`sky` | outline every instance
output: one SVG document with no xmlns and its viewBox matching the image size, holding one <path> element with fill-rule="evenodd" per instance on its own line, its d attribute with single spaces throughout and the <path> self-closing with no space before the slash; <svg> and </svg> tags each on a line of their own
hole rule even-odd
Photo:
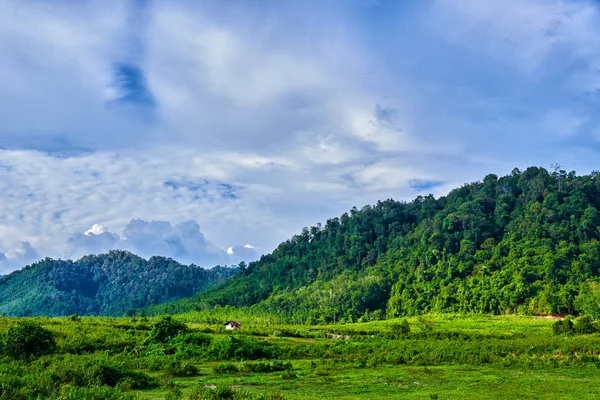
<svg viewBox="0 0 600 400">
<path fill-rule="evenodd" d="M 161 255 L 208 267 L 254 259 L 307 227 L 381 199 L 411 200 L 418 195 L 442 195 L 467 182 L 482 180 L 488 173 L 506 174 L 516 167 L 559 165 L 584 175 L 600 168 L 600 2 L 588 0 L 225 0 L 77 0 L 0 0 L 0 275 L 45 257 L 70 258 L 122 248 L 144 256 Z"/>
</svg>

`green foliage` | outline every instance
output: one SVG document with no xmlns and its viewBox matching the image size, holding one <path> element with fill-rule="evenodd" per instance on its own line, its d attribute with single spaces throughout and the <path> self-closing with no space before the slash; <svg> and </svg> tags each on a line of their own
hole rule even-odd
<svg viewBox="0 0 600 400">
<path fill-rule="evenodd" d="M 213 367 L 213 371 L 217 374 L 223 374 L 236 373 L 240 371 L 239 366 L 234 363 L 228 362 L 224 362 L 226 363 L 221 363 L 216 365 Z"/>
<path fill-rule="evenodd" d="M 285 371 L 290 371 L 294 369 L 290 362 L 285 362 L 276 360 L 269 362 L 265 361 L 257 362 L 245 362 L 238 364 L 228 362 L 220 363 L 213 367 L 213 371 L 218 374 L 224 374 L 241 372 L 248 373 L 265 373 Z"/>
<path fill-rule="evenodd" d="M 170 374 L 177 377 L 187 377 L 194 376 L 198 375 L 199 371 L 197 367 L 190 363 L 186 362 L 174 361 L 167 365 L 166 371 Z"/>
<path fill-rule="evenodd" d="M 215 389 L 201 388 L 197 389 L 190 395 L 189 400 L 285 400 L 284 396 L 278 393 L 264 394 L 257 394 L 241 389 L 235 389 L 228 387 L 220 387 Z"/>
<path fill-rule="evenodd" d="M 194 265 L 186 266 L 166 257 L 151 257 L 148 261 L 126 251 L 112 251 L 107 254 L 86 256 L 77 261 L 45 259 L 0 279 L 0 313 L 17 316 L 38 315 L 61 316 L 71 315 L 76 319 L 80 315 L 108 315 L 117 316 L 126 314 L 134 315 L 147 305 L 162 303 L 188 297 L 226 280 L 236 272 L 237 268 L 226 268 L 218 266 L 209 270 Z"/>
<path fill-rule="evenodd" d="M 600 173 L 578 176 L 573 172 L 557 171 L 550 173 L 542 168 L 532 167 L 522 172 L 516 169 L 508 176 L 487 175 L 482 182 L 466 184 L 437 199 L 432 196 L 420 196 L 411 202 L 382 201 L 328 220 L 325 224 L 303 229 L 301 233 L 279 245 L 273 252 L 250 264 L 242 273 L 190 299 L 151 308 L 152 313 L 197 311 L 209 322 L 244 316 L 283 323 L 316 324 L 363 322 L 435 312 L 468 313 L 587 314 L 597 318 L 600 308 L 600 288 L 596 282 L 600 273 Z"/>
<path fill-rule="evenodd" d="M 55 350 L 56 346 L 55 338 L 53 333 L 42 327 L 38 324 L 33 322 L 24 321 L 8 329 L 2 336 L 0 347 L 2 353 L 15 359 L 31 359 L 46 354 L 50 354 Z"/>
<path fill-rule="evenodd" d="M 124 393 L 119 390 L 104 386 L 88 388 L 74 387 L 67 385 L 62 387 L 60 393 L 56 398 L 56 400 L 134 400 L 138 397 L 130 393 Z"/>
<path fill-rule="evenodd" d="M 422 316 L 417 317 L 417 325 L 421 332 L 428 333 L 432 332 L 434 329 L 434 322 Z"/>
<path fill-rule="evenodd" d="M 573 327 L 573 331 L 577 334 L 588 334 L 595 333 L 599 331 L 597 322 L 594 322 L 591 316 L 587 315 L 577 318 L 574 322 Z"/>
<path fill-rule="evenodd" d="M 143 389 L 155 386 L 157 382 L 145 373 L 130 370 L 122 363 L 113 361 L 101 356 L 81 356 L 77 357 L 69 355 L 58 359 L 44 371 L 51 377 L 52 381 L 58 383 L 71 385 L 77 387 L 94 387 L 101 386 L 116 387 L 118 386 L 130 389 Z"/>
<path fill-rule="evenodd" d="M 80 317 L 76 314 L 73 314 L 69 316 L 69 319 L 74 322 L 80 321 Z"/>
<path fill-rule="evenodd" d="M 246 360 L 269 359 L 277 356 L 277 350 L 272 346 L 267 343 L 258 341 L 252 338 L 245 337 L 227 336 L 228 337 L 213 340 L 206 351 L 206 357 L 215 360 Z"/>
<path fill-rule="evenodd" d="M 165 316 L 158 322 L 154 324 L 145 341 L 147 343 L 166 343 L 178 335 L 186 333 L 190 330 L 185 323 L 173 320 L 171 316 Z"/>
<path fill-rule="evenodd" d="M 164 326 L 165 319 L 152 319 L 151 323 L 138 320 L 84 317 L 75 321 L 70 318 L 36 318 L 26 319 L 0 318 L 0 330 L 3 336 L 10 330 L 31 322 L 52 333 L 56 344 L 53 352 L 23 361 L 0 355 L 0 399 L 115 399 L 154 398 L 186 399 L 215 398 L 254 399 L 281 399 L 276 390 L 284 390 L 293 398 L 332 398 L 342 390 L 353 398 L 379 399 L 401 397 L 425 398 L 433 393 L 443 397 L 499 398 L 520 390 L 533 378 L 540 398 L 556 394 L 556 384 L 566 393 L 579 393 L 597 386 L 598 378 L 588 372 L 599 367 L 600 342 L 597 334 L 583 334 L 597 331 L 597 322 L 590 318 L 566 319 L 567 334 L 552 335 L 552 320 L 533 317 L 495 316 L 426 315 L 395 320 L 325 326 L 311 326 L 244 324 L 243 330 L 224 333 L 221 325 L 189 324 L 186 330 L 163 342 L 143 344 L 153 326 Z M 565 381 L 571 385 L 576 377 L 578 386 L 565 391 Z M 331 332 L 341 335 L 339 339 L 325 338 Z M 424 324 L 432 325 L 434 329 L 419 328 Z M 466 377 L 471 383 L 463 392 Z M 482 385 L 494 392 L 488 396 Z M 403 332 L 395 336 L 389 332 Z M 277 330 L 278 337 L 271 336 Z"/>
<path fill-rule="evenodd" d="M 577 310 L 596 319 L 600 319 L 600 283 L 593 281 L 589 281 L 581 285 L 579 293 L 574 300 L 574 305 Z"/>
<path fill-rule="evenodd" d="M 389 325 L 389 329 L 387 333 L 387 337 L 394 338 L 401 338 L 407 336 L 411 331 L 410 325 L 406 319 L 404 319 L 397 323 L 393 323 Z"/>
<path fill-rule="evenodd" d="M 564 318 L 566 319 L 556 321 L 553 325 L 552 328 L 555 335 L 570 335 L 574 334 L 573 323 L 570 317 Z"/>
<path fill-rule="evenodd" d="M 298 375 L 292 370 L 285 370 L 282 374 L 281 376 L 283 380 L 284 379 L 289 380 L 298 378 Z"/>
</svg>

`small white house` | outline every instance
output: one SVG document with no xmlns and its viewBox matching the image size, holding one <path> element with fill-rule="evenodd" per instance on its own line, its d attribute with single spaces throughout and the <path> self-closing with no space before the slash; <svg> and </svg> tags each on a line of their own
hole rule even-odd
<svg viewBox="0 0 600 400">
<path fill-rule="evenodd" d="M 224 325 L 227 330 L 232 330 L 236 328 L 241 327 L 241 325 L 239 322 L 235 321 L 231 321 Z"/>
</svg>

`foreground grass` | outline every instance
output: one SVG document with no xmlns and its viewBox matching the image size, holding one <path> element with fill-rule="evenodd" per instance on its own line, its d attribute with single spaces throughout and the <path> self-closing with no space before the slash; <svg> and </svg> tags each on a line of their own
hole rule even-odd
<svg viewBox="0 0 600 400">
<path fill-rule="evenodd" d="M 222 388 L 233 388 L 240 393 L 237 397 L 211 397 L 245 399 L 250 398 L 281 399 L 423 399 L 600 398 L 600 333 L 571 336 L 555 336 L 552 332 L 553 321 L 534 317 L 430 315 L 424 318 L 408 318 L 409 332 L 398 332 L 401 320 L 378 321 L 356 324 L 317 326 L 249 324 L 233 332 L 226 332 L 222 326 L 190 322 L 186 331 L 158 342 L 149 341 L 159 319 L 146 320 L 118 318 L 40 318 L 24 319 L 0 318 L 0 333 L 24 320 L 32 320 L 55 334 L 57 345 L 54 353 L 34 360 L 13 360 L 7 357 L 0 358 L 0 399 L 54 398 L 59 399 L 208 399 L 202 390 L 215 393 Z M 341 335 L 339 339 L 326 338 L 332 335 Z M 252 394 L 241 396 L 242 390 Z"/>
<path fill-rule="evenodd" d="M 351 366 L 337 366 L 335 372 L 323 373 L 300 368 L 297 372 L 298 378 L 291 381 L 282 380 L 280 374 L 270 374 L 266 376 L 226 376 L 218 377 L 209 375 L 193 378 L 178 379 L 174 382 L 182 388 L 184 394 L 190 393 L 198 385 L 232 386 L 245 388 L 260 392 L 280 391 L 287 399 L 426 399 L 430 398 L 447 399 L 510 399 L 515 398 L 538 399 L 588 399 L 600 397 L 598 386 L 600 378 L 596 369 L 543 369 L 527 370 L 511 368 L 456 366 L 440 366 L 420 368 L 402 366 L 398 367 L 377 367 L 365 369 L 356 369 Z M 164 399 L 164 392 L 146 393 L 139 392 L 149 399 Z"/>
</svg>

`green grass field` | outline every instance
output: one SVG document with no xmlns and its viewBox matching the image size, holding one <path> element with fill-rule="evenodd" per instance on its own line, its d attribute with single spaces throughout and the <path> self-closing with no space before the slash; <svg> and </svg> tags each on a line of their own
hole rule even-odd
<svg viewBox="0 0 600 400">
<path fill-rule="evenodd" d="M 54 398 L 61 399 L 393 399 L 587 399 L 600 398 L 600 334 L 554 335 L 552 326 L 555 321 L 535 317 L 430 315 L 423 318 L 408 318 L 408 328 L 398 320 L 327 326 L 274 325 L 243 323 L 241 328 L 229 333 L 220 325 L 194 323 L 192 316 L 186 315 L 187 325 L 159 319 L 91 318 L 36 318 L 26 319 L 0 318 L 0 330 L 3 334 L 0 363 L 0 399 Z M 24 322 L 34 322 L 53 335 L 55 344 L 50 350 L 24 357 L 10 353 L 11 346 L 27 343 L 27 329 L 17 328 Z M 25 347 L 18 347 L 21 352 L 35 351 Z M 24 335 L 22 340 L 12 340 L 16 335 Z"/>
</svg>

